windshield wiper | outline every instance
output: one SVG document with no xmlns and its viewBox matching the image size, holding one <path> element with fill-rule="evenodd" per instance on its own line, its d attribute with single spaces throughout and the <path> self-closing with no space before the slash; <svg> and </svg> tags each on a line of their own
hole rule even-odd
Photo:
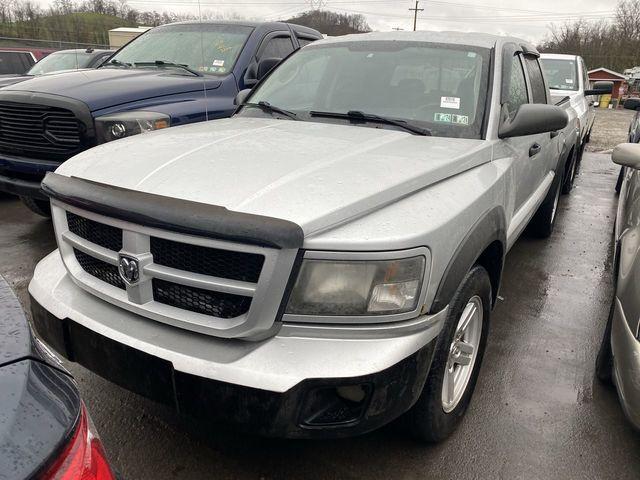
<svg viewBox="0 0 640 480">
<path fill-rule="evenodd" d="M 128 68 L 132 67 L 132 65 L 130 63 L 124 62 L 121 61 L 116 59 L 113 59 L 108 62 L 104 65 L 111 65 Z"/>
<path fill-rule="evenodd" d="M 175 67 L 180 68 L 196 76 L 203 76 L 203 74 L 192 69 L 188 67 L 188 65 L 169 62 L 161 60 L 156 60 L 151 62 L 135 62 L 133 66 L 147 66 L 170 67 Z"/>
<path fill-rule="evenodd" d="M 260 101 L 257 103 L 245 103 L 244 106 L 259 108 L 264 111 L 268 113 L 276 113 L 287 117 L 294 120 L 299 120 L 296 114 L 287 110 L 282 109 L 276 106 L 271 105 L 268 101 Z"/>
<path fill-rule="evenodd" d="M 414 125 L 404 120 L 399 120 L 387 117 L 352 110 L 346 113 L 315 111 L 310 111 L 309 115 L 313 117 L 340 118 L 386 124 L 396 126 L 404 129 L 418 135 L 431 136 L 431 130 Z"/>
</svg>

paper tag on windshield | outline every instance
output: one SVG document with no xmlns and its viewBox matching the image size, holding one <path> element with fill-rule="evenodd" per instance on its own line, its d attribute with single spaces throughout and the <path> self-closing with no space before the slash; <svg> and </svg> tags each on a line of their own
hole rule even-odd
<svg viewBox="0 0 640 480">
<path fill-rule="evenodd" d="M 217 67 L 223 67 L 225 62 L 224 60 L 214 60 L 212 64 L 212 66 Z"/>
<path fill-rule="evenodd" d="M 568 84 L 572 84 L 574 83 L 573 79 L 565 79 L 565 83 Z"/>
<path fill-rule="evenodd" d="M 458 97 L 441 97 L 441 102 L 440 107 L 443 108 L 456 109 L 460 109 L 460 98 Z"/>
</svg>

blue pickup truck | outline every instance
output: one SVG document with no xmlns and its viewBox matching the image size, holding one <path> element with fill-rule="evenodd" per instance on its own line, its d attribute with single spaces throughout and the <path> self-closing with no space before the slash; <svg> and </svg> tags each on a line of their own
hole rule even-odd
<svg viewBox="0 0 640 480">
<path fill-rule="evenodd" d="M 18 195 L 33 212 L 46 216 L 50 215 L 48 201 L 40 189 L 40 183 L 46 172 L 54 170 L 63 162 L 82 151 L 102 143 L 153 130 L 230 116 L 235 111 L 234 98 L 240 90 L 251 88 L 276 62 L 301 47 L 323 37 L 313 29 L 287 23 L 183 22 L 154 28 L 131 42 L 117 52 L 98 69 L 35 78 L 0 90 L 0 191 Z"/>
</svg>

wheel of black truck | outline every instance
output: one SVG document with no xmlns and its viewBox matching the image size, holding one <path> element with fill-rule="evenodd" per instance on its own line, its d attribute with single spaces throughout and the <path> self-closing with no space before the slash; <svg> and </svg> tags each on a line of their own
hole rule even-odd
<svg viewBox="0 0 640 480">
<path fill-rule="evenodd" d="M 24 205 L 28 207 L 32 212 L 36 214 L 47 218 L 51 216 L 51 212 L 50 203 L 44 200 L 39 200 L 28 197 L 20 197 L 20 198 Z"/>
<path fill-rule="evenodd" d="M 475 266 L 466 275 L 455 294 L 449 306 L 449 310 L 443 329 L 438 338 L 436 349 L 430 371 L 422 393 L 416 403 L 403 419 L 405 426 L 414 437 L 423 441 L 434 442 L 442 441 L 452 433 L 460 422 L 469 405 L 474 390 L 485 349 L 489 326 L 491 306 L 491 285 L 488 274 L 482 266 Z"/>
<path fill-rule="evenodd" d="M 560 195 L 562 184 L 560 176 L 556 175 L 547 195 L 532 219 L 528 227 L 528 232 L 536 237 L 543 238 L 549 237 L 553 231 L 556 219 Z"/>
</svg>

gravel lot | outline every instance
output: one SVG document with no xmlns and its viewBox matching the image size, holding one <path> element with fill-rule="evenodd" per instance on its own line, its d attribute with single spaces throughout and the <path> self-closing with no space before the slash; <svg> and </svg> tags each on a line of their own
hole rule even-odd
<svg viewBox="0 0 640 480">
<path fill-rule="evenodd" d="M 608 155 L 586 153 L 573 193 L 562 200 L 555 232 L 549 240 L 520 239 L 508 255 L 499 305 L 493 315 L 488 348 L 473 402 L 462 426 L 446 443 L 433 446 L 417 445 L 390 428 L 358 438 L 336 441 L 284 441 L 241 435 L 222 428 L 205 431 L 162 407 L 107 382 L 76 364 L 69 364 L 113 462 L 126 479 L 139 480 L 192 479 L 323 478 L 560 478 L 564 479 L 637 478 L 640 467 L 640 436 L 626 423 L 613 390 L 600 385 L 594 377 L 594 362 L 612 296 L 610 265 L 611 234 L 617 199 L 613 191 L 617 172 Z M 0 270 L 26 305 L 26 288 L 36 261 L 55 248 L 50 223 L 29 213 L 18 201 L 7 197 L 0 199 Z M 601 111 L 598 115 L 590 149 L 605 150 L 624 140 L 631 111 Z"/>
<path fill-rule="evenodd" d="M 617 144 L 626 140 L 626 135 L 628 131 L 629 125 L 634 115 L 633 111 L 622 109 L 613 110 L 605 109 L 596 109 L 596 117 L 592 131 L 591 140 L 587 147 L 587 151 L 596 152 L 601 152 L 608 151 L 614 148 Z"/>
</svg>

